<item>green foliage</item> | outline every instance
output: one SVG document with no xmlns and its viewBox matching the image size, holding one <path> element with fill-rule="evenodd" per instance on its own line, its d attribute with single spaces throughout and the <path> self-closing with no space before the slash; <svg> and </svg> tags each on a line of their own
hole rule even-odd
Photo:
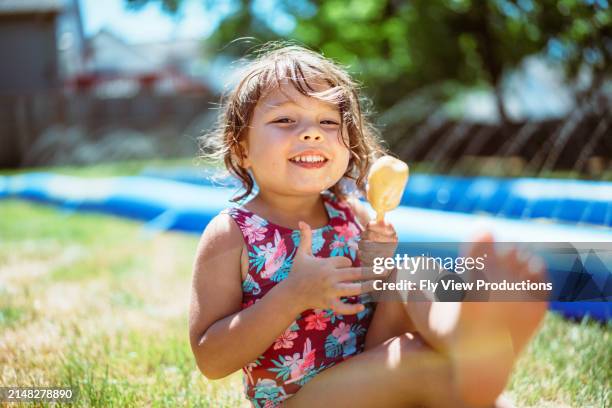
<svg viewBox="0 0 612 408">
<path fill-rule="evenodd" d="M 229 54 L 233 57 L 242 56 L 254 45 L 275 39 L 292 39 L 318 50 L 348 66 L 355 75 L 369 86 L 370 93 L 381 108 L 392 106 L 413 90 L 444 81 L 450 81 L 469 86 L 486 84 L 498 88 L 505 72 L 519 64 L 525 56 L 541 52 L 563 65 L 571 79 L 576 77 L 581 67 L 589 66 L 594 74 L 594 87 L 603 76 L 610 73 L 612 54 L 612 11 L 607 0 L 341 0 L 311 1 L 274 0 L 262 13 L 262 4 L 271 2 L 234 0 L 233 12 L 223 18 L 217 30 L 207 41 L 208 49 Z M 152 1 L 159 1 L 165 10 L 176 12 L 183 0 L 126 0 L 128 5 L 137 7 Z M 279 33 L 274 22 L 281 17 L 290 18 L 295 23 L 289 32 Z M 210 11 L 219 5 L 215 0 L 202 0 Z M 242 37 L 254 37 L 254 41 L 233 41 Z"/>
</svg>

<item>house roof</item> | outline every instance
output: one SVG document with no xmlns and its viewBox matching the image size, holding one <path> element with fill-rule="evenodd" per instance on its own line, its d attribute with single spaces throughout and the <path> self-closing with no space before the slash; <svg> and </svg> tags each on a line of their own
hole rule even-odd
<svg viewBox="0 0 612 408">
<path fill-rule="evenodd" d="M 0 15 L 9 15 L 30 14 L 59 13 L 63 7 L 63 2 L 60 0 L 0 0 Z"/>
<path fill-rule="evenodd" d="M 93 51 L 93 57 L 90 62 L 95 70 L 108 71 L 114 71 L 134 73 L 145 73 L 155 71 L 159 65 L 156 61 L 150 58 L 139 50 L 127 43 L 119 36 L 107 29 L 103 28 L 91 38 L 89 40 L 89 46 Z"/>
</svg>

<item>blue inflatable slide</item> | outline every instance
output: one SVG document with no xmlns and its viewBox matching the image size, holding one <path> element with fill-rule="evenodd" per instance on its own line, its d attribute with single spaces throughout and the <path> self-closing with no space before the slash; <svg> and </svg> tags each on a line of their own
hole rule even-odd
<svg viewBox="0 0 612 408">
<path fill-rule="evenodd" d="M 401 242 L 437 242 L 456 243 L 450 252 L 459 253 L 458 243 L 468 241 L 477 233 L 485 229 L 493 233 L 497 241 L 504 242 L 612 243 L 612 183 L 604 183 L 568 180 L 468 178 L 457 178 L 442 176 L 412 175 L 400 207 L 387 215 L 396 228 Z M 200 234 L 212 218 L 231 204 L 229 199 L 236 194 L 236 189 L 216 186 L 200 174 L 185 172 L 161 172 L 151 170 L 140 176 L 105 178 L 83 178 L 43 173 L 33 173 L 0 177 L 0 198 L 19 198 L 53 205 L 70 210 L 102 212 L 144 221 L 146 228 L 157 230 L 171 229 Z M 554 286 L 563 286 L 572 283 L 572 291 L 557 296 L 550 306 L 568 317 L 579 319 L 587 315 L 601 321 L 612 320 L 612 271 L 612 251 L 607 256 L 583 259 L 577 271 L 575 260 L 566 262 L 542 254 L 547 264 Z M 531 218 L 545 218 L 547 222 L 537 222 Z"/>
</svg>

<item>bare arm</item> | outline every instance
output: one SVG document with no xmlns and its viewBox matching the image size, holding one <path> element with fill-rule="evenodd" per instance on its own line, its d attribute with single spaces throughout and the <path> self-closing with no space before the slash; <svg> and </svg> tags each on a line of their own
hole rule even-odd
<svg viewBox="0 0 612 408">
<path fill-rule="evenodd" d="M 284 290 L 284 282 L 280 282 L 261 299 L 245 310 L 241 310 L 242 292 L 240 266 L 241 253 L 244 244 L 241 233 L 229 215 L 223 214 L 213 219 L 206 229 L 198 246 L 193 275 L 189 326 L 191 347 L 199 369 L 207 378 L 214 379 L 223 378 L 254 360 L 269 347 L 280 334 L 286 330 L 301 311 L 293 301 L 288 291 Z"/>
<path fill-rule="evenodd" d="M 366 337 L 365 350 L 369 349 L 379 344 L 392 337 L 414 330 L 413 324 L 403 304 L 398 301 L 388 301 L 378 302 L 376 306 L 376 311 L 370 325 Z M 353 199 L 348 201 L 358 221 L 365 230 L 363 239 L 369 239 L 367 229 L 371 220 L 365 207 L 358 199 Z M 391 279 L 395 279 L 395 272 Z"/>
</svg>

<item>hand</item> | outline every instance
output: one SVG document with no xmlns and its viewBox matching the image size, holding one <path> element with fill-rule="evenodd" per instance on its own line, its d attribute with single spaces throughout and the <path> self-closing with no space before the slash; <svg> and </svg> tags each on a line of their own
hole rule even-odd
<svg viewBox="0 0 612 408">
<path fill-rule="evenodd" d="M 351 267 L 352 262 L 349 258 L 338 256 L 326 258 L 319 258 L 312 255 L 312 232 L 310 226 L 304 222 L 300 222 L 300 243 L 295 256 L 291 270 L 286 280 L 286 286 L 292 293 L 302 310 L 319 308 L 324 309 L 330 309 L 339 314 L 355 314 L 364 310 L 364 306 L 360 304 L 349 304 L 341 302 L 340 297 L 349 296 L 357 296 L 374 289 L 372 280 L 361 283 L 356 281 L 376 278 L 369 268 L 357 267 Z"/>
<path fill-rule="evenodd" d="M 363 265 L 372 266 L 375 258 L 380 257 L 393 257 L 397 248 L 398 239 L 397 234 L 392 224 L 382 221 L 369 221 L 359 243 L 358 257 Z"/>
</svg>

